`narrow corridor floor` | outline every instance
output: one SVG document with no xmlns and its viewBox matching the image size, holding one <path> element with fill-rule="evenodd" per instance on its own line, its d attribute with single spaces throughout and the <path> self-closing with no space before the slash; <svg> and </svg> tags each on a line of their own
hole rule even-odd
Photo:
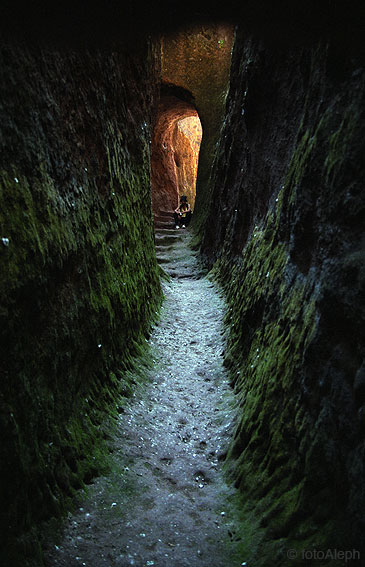
<svg viewBox="0 0 365 567">
<path fill-rule="evenodd" d="M 171 281 L 163 283 L 165 298 L 161 318 L 149 340 L 154 366 L 148 373 L 148 381 L 128 402 L 120 418 L 113 446 L 114 467 L 109 475 L 95 479 L 77 512 L 70 517 L 64 530 L 63 539 L 48 552 L 47 565 L 54 567 L 154 566 L 159 567 L 237 567 L 245 562 L 238 554 L 239 541 L 235 538 L 234 521 L 229 502 L 234 489 L 226 484 L 222 469 L 222 460 L 232 434 L 234 414 L 233 396 L 222 363 L 223 338 L 222 333 L 223 301 L 212 282 L 201 274 L 194 252 L 188 246 L 191 236 L 188 230 L 178 236 L 172 233 L 172 245 L 168 239 Z"/>
</svg>

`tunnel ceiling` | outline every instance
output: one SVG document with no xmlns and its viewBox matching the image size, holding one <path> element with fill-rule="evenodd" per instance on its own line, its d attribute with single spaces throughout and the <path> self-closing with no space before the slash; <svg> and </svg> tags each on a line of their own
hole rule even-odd
<svg viewBox="0 0 365 567">
<path fill-rule="evenodd" d="M 9 38 L 20 37 L 36 41 L 41 38 L 51 42 L 63 42 L 82 45 L 86 43 L 98 46 L 115 42 L 129 49 L 139 47 L 141 38 L 151 34 L 159 35 L 192 24 L 202 24 L 226 21 L 235 24 L 240 23 L 245 29 L 262 35 L 282 44 L 290 44 L 294 42 L 312 42 L 315 38 L 327 36 L 333 39 L 346 50 L 353 50 L 365 57 L 365 46 L 363 40 L 364 12 L 364 3 L 359 0 L 352 0 L 350 10 L 347 2 L 320 2 L 313 0 L 294 5 L 288 0 L 278 3 L 262 0 L 257 1 L 241 0 L 217 4 L 192 1 L 178 4 L 165 0 L 154 3 L 148 3 L 143 0 L 122 2 L 116 0 L 106 3 L 101 1 L 86 6 L 76 2 L 56 5 L 40 1 L 26 5 L 22 1 L 6 0 L 2 4 L 0 18 L 3 34 Z"/>
<path fill-rule="evenodd" d="M 222 101 L 227 91 L 234 29 L 231 25 L 216 24 L 197 26 L 189 26 L 173 34 L 163 36 L 161 51 L 162 79 L 164 83 L 182 88 L 191 93 L 202 123 L 206 135 L 206 128 L 215 129 L 223 113 Z"/>
</svg>

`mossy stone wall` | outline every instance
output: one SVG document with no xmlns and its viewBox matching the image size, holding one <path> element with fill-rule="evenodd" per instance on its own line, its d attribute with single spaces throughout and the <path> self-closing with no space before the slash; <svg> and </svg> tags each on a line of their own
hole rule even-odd
<svg viewBox="0 0 365 567">
<path fill-rule="evenodd" d="M 226 319 L 228 338 L 225 359 L 239 403 L 239 418 L 227 461 L 227 469 L 242 493 L 242 528 L 246 562 L 261 566 L 302 564 L 302 550 L 353 549 L 363 552 L 364 510 L 364 346 L 361 337 L 364 325 L 364 210 L 363 189 L 365 148 L 364 107 L 365 76 L 361 62 L 339 51 L 336 45 L 318 42 L 313 47 L 293 45 L 291 50 L 238 33 L 234 51 L 225 125 L 214 163 L 211 214 L 218 222 L 206 225 L 202 242 L 203 255 L 225 290 L 229 307 Z M 297 560 L 287 555 L 290 549 L 297 550 Z"/>
<path fill-rule="evenodd" d="M 106 413 L 115 411 L 121 395 L 130 393 L 132 386 L 127 375 L 134 356 L 139 353 L 161 300 L 161 293 L 154 247 L 150 183 L 150 150 L 152 125 L 159 82 L 159 47 L 146 40 L 138 51 L 126 53 L 113 46 L 104 49 L 33 47 L 11 42 L 1 45 L 1 115 L 0 222 L 0 266 L 1 432 L 1 551 L 7 565 L 24 564 L 24 556 L 34 553 L 36 534 L 28 532 L 30 527 L 65 510 L 75 490 L 90 480 L 103 464 L 102 427 Z"/>
</svg>

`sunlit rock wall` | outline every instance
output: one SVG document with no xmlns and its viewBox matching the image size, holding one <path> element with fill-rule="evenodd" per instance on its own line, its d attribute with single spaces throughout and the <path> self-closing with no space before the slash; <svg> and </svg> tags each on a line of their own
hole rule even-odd
<svg viewBox="0 0 365 567">
<path fill-rule="evenodd" d="M 209 176 L 213 156 L 224 114 L 225 98 L 228 90 L 232 43 L 234 30 L 232 25 L 213 23 L 205 25 L 190 26 L 180 30 L 174 34 L 166 35 L 162 41 L 162 78 L 164 82 L 173 84 L 184 88 L 192 93 L 202 126 L 203 134 L 199 157 L 195 219 L 195 227 L 197 231 L 205 219 L 206 208 L 210 198 L 210 189 Z"/>
<path fill-rule="evenodd" d="M 353 549 L 363 552 L 365 494 L 364 490 L 365 374 L 364 365 L 364 233 L 364 92 L 365 76 L 362 63 L 331 44 L 316 42 L 313 46 L 285 48 L 247 37 L 239 33 L 233 56 L 227 114 L 213 173 L 213 197 L 209 213 L 217 221 L 206 225 L 201 249 L 226 291 L 229 308 L 226 319 L 229 331 L 225 362 L 230 371 L 239 406 L 239 419 L 226 464 L 243 497 L 244 560 L 257 566 L 289 566 L 301 564 L 302 550 Z M 287 556 L 289 549 L 298 549 L 297 562 Z"/>
<path fill-rule="evenodd" d="M 202 134 L 201 124 L 198 115 L 179 120 L 175 130 L 173 140 L 175 151 L 175 163 L 177 163 L 177 175 L 179 191 L 179 195 L 186 195 L 193 211 L 194 207 L 196 192 L 196 181 L 200 146 Z"/>
<path fill-rule="evenodd" d="M 195 180 L 197 164 L 197 153 L 195 144 L 180 131 L 179 122 L 190 117 L 197 119 L 197 113 L 194 106 L 174 96 L 162 96 L 160 100 L 157 118 L 153 133 L 151 164 L 152 198 L 154 216 L 164 211 L 174 211 L 179 202 L 179 195 L 184 194 L 185 186 L 189 183 L 189 196 L 195 194 Z"/>
<path fill-rule="evenodd" d="M 24 565 L 24 556 L 34 554 L 37 546 L 36 532 L 28 532 L 30 526 L 65 510 L 74 491 L 90 479 L 103 464 L 102 427 L 106 411 L 115 412 L 121 396 L 130 394 L 133 387 L 127 373 L 132 364 L 132 357 L 140 351 L 160 300 L 160 288 L 154 249 L 150 185 L 150 159 L 152 110 L 159 87 L 159 51 L 146 41 L 139 52 L 122 55 L 116 45 L 103 50 L 30 48 L 10 43 L 2 45 L 1 58 L 2 78 L 1 84 L 0 259 L 0 336 L 1 364 L 0 425 L 2 433 L 0 455 L 1 547 L 1 565 Z"/>
</svg>

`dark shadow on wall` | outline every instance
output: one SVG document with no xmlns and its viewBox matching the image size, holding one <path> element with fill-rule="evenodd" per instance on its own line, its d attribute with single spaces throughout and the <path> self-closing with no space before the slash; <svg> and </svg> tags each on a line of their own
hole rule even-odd
<svg viewBox="0 0 365 567">
<path fill-rule="evenodd" d="M 126 1 L 122 3 L 115 0 L 106 3 L 99 0 L 86 8 L 83 4 L 71 1 L 57 5 L 51 5 L 44 0 L 31 5 L 25 5 L 17 0 L 3 0 L 1 8 L 1 25 L 3 33 L 9 38 L 20 38 L 37 42 L 41 39 L 49 43 L 56 43 L 82 47 L 86 44 L 102 47 L 114 42 L 128 50 L 138 48 L 141 39 L 152 34 L 158 36 L 162 33 L 174 32 L 191 24 L 204 24 L 224 21 L 233 25 L 240 24 L 244 31 L 266 37 L 268 41 L 284 46 L 303 44 L 309 45 L 319 38 L 328 39 L 341 46 L 341 51 L 365 54 L 365 48 L 363 40 L 364 18 L 364 5 L 362 0 L 353 0 L 350 7 L 347 2 L 309 0 L 302 4 L 294 4 L 289 0 L 274 4 L 269 0 L 234 0 L 230 2 L 207 5 L 205 2 L 189 0 L 181 4 L 173 3 L 169 0 L 162 0 L 152 3 L 141 0 Z"/>
</svg>

